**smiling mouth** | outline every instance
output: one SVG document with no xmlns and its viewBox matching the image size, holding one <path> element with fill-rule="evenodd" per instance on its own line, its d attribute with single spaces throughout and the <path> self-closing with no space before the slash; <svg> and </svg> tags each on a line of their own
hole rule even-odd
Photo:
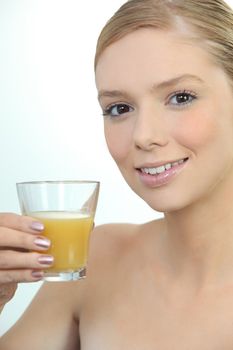
<svg viewBox="0 0 233 350">
<path fill-rule="evenodd" d="M 156 175 L 164 173 L 166 171 L 170 170 L 170 169 L 180 165 L 186 162 L 189 158 L 184 158 L 177 161 L 171 163 L 167 163 L 163 165 L 156 167 L 148 167 L 138 168 L 137 170 L 141 171 L 143 174 Z"/>
</svg>

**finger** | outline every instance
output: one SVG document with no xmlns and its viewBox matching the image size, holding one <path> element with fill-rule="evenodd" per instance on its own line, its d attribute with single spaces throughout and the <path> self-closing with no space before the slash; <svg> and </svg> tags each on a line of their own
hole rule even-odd
<svg viewBox="0 0 233 350">
<path fill-rule="evenodd" d="M 35 253 L 36 252 L 28 253 L 21 253 L 13 251 L 2 250 L 1 252 L 0 250 L 0 270 L 22 269 L 39 269 L 46 268 L 50 267 L 53 263 L 53 257 L 50 255 Z"/>
<path fill-rule="evenodd" d="M 7 227 L 13 229 L 30 233 L 40 232 L 44 230 L 44 224 L 35 219 L 31 217 L 18 215 L 13 213 L 1 213 L 0 216 L 0 227 Z"/>
<path fill-rule="evenodd" d="M 0 248 L 3 247 L 22 248 L 28 250 L 44 250 L 48 249 L 51 243 L 50 240 L 43 236 L 37 236 L 22 232 L 3 227 L 0 227 Z"/>
<path fill-rule="evenodd" d="M 34 282 L 38 281 L 42 279 L 44 275 L 44 272 L 41 270 L 34 270 L 26 269 L 24 270 L 12 270 L 0 271 L 0 284 L 11 283 L 30 282 Z"/>
</svg>

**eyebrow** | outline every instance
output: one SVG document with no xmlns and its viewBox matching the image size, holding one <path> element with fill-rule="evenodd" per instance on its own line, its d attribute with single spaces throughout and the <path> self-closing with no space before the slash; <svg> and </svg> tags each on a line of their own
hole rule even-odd
<svg viewBox="0 0 233 350">
<path fill-rule="evenodd" d="M 182 75 L 153 85 L 151 90 L 154 92 L 154 91 L 163 90 L 169 87 L 171 87 L 181 82 L 189 80 L 199 83 L 204 83 L 204 81 L 199 77 L 195 75 L 189 74 L 184 74 Z M 98 98 L 99 100 L 103 97 L 116 97 L 118 98 L 129 97 L 129 94 L 123 91 L 119 90 L 100 90 L 98 94 Z"/>
<path fill-rule="evenodd" d="M 125 98 L 129 97 L 129 94 L 124 91 L 118 90 L 100 90 L 98 94 L 98 100 L 99 100 L 103 97 L 110 97 Z"/>
<path fill-rule="evenodd" d="M 189 74 L 184 74 L 180 76 L 179 76 L 163 82 L 153 85 L 152 90 L 162 90 L 168 87 L 173 86 L 181 82 L 189 80 L 189 81 L 193 81 L 198 83 L 202 83 L 203 84 L 204 82 L 201 78 L 195 75 Z"/>
</svg>

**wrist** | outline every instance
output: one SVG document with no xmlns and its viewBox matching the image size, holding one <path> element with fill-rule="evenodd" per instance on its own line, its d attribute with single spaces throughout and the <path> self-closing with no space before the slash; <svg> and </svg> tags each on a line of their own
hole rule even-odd
<svg viewBox="0 0 233 350">
<path fill-rule="evenodd" d="M 0 306 L 0 315 L 1 313 L 4 308 L 5 304 L 1 305 Z"/>
</svg>

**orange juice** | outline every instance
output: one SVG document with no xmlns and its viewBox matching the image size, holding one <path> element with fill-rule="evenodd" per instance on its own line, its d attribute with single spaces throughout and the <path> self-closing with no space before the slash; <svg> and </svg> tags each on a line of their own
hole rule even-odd
<svg viewBox="0 0 233 350">
<path fill-rule="evenodd" d="M 47 254 L 51 254 L 54 258 L 54 263 L 52 267 L 48 269 L 51 272 L 73 271 L 86 266 L 87 259 L 89 235 L 93 225 L 93 217 L 74 212 L 61 212 L 58 211 L 54 212 L 34 212 L 30 215 L 38 219 L 44 224 L 45 228 L 43 235 L 50 239 L 51 243 L 50 249 L 46 251 Z"/>
</svg>

